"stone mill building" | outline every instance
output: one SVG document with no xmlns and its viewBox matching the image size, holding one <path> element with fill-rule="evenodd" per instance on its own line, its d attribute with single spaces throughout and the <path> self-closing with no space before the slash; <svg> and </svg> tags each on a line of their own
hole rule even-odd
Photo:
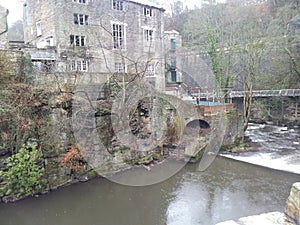
<svg viewBox="0 0 300 225">
<path fill-rule="evenodd" d="M 31 52 L 32 62 L 36 67 L 45 71 L 71 72 L 109 74 L 128 73 L 138 74 L 144 76 L 159 89 L 163 90 L 165 86 L 165 58 L 163 8 L 146 0 L 55 0 L 51 1 L 45 0 L 26 0 L 24 7 L 24 40 L 26 45 L 32 46 L 35 50 Z"/>
</svg>

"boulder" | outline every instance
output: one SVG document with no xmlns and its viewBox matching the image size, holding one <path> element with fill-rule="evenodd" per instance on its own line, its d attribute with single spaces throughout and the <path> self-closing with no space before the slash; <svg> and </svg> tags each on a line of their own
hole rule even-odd
<svg viewBox="0 0 300 225">
<path fill-rule="evenodd" d="M 287 200 L 285 210 L 286 215 L 292 219 L 296 221 L 297 224 L 300 224 L 300 182 L 296 182 L 298 183 L 294 183 L 291 189 L 290 194 Z"/>
</svg>

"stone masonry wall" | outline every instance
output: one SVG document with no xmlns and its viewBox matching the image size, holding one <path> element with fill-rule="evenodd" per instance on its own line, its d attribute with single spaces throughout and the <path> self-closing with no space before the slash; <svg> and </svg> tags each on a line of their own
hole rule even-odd
<svg viewBox="0 0 300 225">
<path fill-rule="evenodd" d="M 163 10 L 155 7 L 142 5 L 133 1 L 123 1 L 123 11 L 113 10 L 111 0 L 105 0 L 89 1 L 86 5 L 67 0 L 46 1 L 42 0 L 38 2 L 31 0 L 27 0 L 26 4 L 28 19 L 24 26 L 25 36 L 25 41 L 36 46 L 37 42 L 49 36 L 53 36 L 54 42 L 54 46 L 57 50 L 57 62 L 59 71 L 70 71 L 71 60 L 84 60 L 88 62 L 90 72 L 111 73 L 115 73 L 115 63 L 126 65 L 125 72 L 136 73 L 143 76 L 149 63 L 154 66 L 154 74 L 153 79 L 156 83 L 159 89 L 164 89 L 164 81 L 163 72 L 164 68 L 163 37 Z M 124 38 L 123 43 L 126 48 L 118 49 L 113 49 L 112 24 L 124 25 Z M 83 36 L 87 39 L 85 46 L 72 46 L 70 42 L 70 35 L 78 35 Z M 88 15 L 88 25 L 82 25 L 74 24 L 74 13 Z M 145 30 L 153 30 L 153 41 L 145 42 Z M 42 35 L 37 38 L 36 29 L 36 22 L 41 21 L 42 27 Z M 149 7 L 152 11 L 152 16 L 148 17 L 144 16 L 144 7 Z"/>
</svg>

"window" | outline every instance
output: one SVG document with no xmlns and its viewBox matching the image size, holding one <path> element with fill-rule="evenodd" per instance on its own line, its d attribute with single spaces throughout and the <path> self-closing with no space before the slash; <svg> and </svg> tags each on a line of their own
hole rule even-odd
<svg viewBox="0 0 300 225">
<path fill-rule="evenodd" d="M 87 0 L 73 0 L 73 2 L 82 4 L 86 4 L 87 2 Z"/>
<path fill-rule="evenodd" d="M 144 28 L 143 32 L 144 46 L 144 51 L 152 51 L 152 53 L 155 49 L 154 38 L 154 30 L 148 28 Z"/>
<path fill-rule="evenodd" d="M 54 39 L 54 37 L 52 36 L 47 36 L 47 37 L 40 39 L 37 41 L 36 46 L 38 48 L 45 48 L 49 46 L 55 46 Z"/>
<path fill-rule="evenodd" d="M 79 24 L 78 14 L 73 14 L 74 18 L 74 24 Z"/>
<path fill-rule="evenodd" d="M 42 34 L 42 28 L 41 21 L 40 21 L 36 23 L 36 30 L 37 36 L 41 36 Z"/>
<path fill-rule="evenodd" d="M 74 35 L 70 35 L 70 44 L 76 46 L 85 46 L 86 44 L 86 40 L 85 36 Z"/>
<path fill-rule="evenodd" d="M 113 4 L 112 2 L 113 6 L 113 9 L 116 10 L 123 11 L 123 0 L 113 0 Z"/>
<path fill-rule="evenodd" d="M 148 64 L 146 68 L 145 75 L 147 77 L 151 77 L 155 75 L 155 69 L 154 64 Z"/>
<path fill-rule="evenodd" d="M 83 60 L 85 61 L 82 61 L 81 68 L 82 66 L 82 71 L 87 71 L 88 70 L 87 67 L 88 63 L 87 65 L 87 61 Z"/>
<path fill-rule="evenodd" d="M 88 62 L 85 60 L 72 60 L 70 66 L 70 70 L 73 71 L 88 71 Z"/>
<path fill-rule="evenodd" d="M 153 15 L 152 9 L 148 7 L 144 7 L 144 16 L 148 17 L 152 17 Z"/>
<path fill-rule="evenodd" d="M 55 61 L 47 60 L 33 60 L 32 63 L 33 63 L 33 67 L 37 70 L 41 72 L 43 72 L 48 73 L 53 71 L 55 65 Z"/>
<path fill-rule="evenodd" d="M 115 63 L 115 73 L 124 73 L 124 65 L 121 63 Z"/>
<path fill-rule="evenodd" d="M 76 67 L 77 69 L 76 65 L 76 61 L 74 59 L 72 62 L 71 60 L 71 64 L 70 68 L 71 66 L 71 71 L 76 71 L 77 70 Z"/>
<path fill-rule="evenodd" d="M 152 30 L 145 29 L 144 32 L 144 40 L 147 42 L 152 42 L 152 41 L 154 38 L 154 31 Z"/>
<path fill-rule="evenodd" d="M 171 68 L 174 69 L 176 68 L 176 61 L 177 63 L 176 57 L 171 57 Z"/>
<path fill-rule="evenodd" d="M 113 47 L 116 49 L 124 49 L 125 47 L 125 32 L 124 25 L 118 24 L 113 24 L 112 30 L 113 42 Z"/>
<path fill-rule="evenodd" d="M 79 25 L 88 25 L 89 16 L 88 15 L 78 14 L 74 13 L 76 14 L 72 14 L 74 15 L 74 24 Z"/>
<path fill-rule="evenodd" d="M 171 50 L 174 51 L 176 50 L 176 39 L 171 39 Z"/>
<path fill-rule="evenodd" d="M 171 71 L 171 82 L 176 82 L 177 80 L 177 75 L 176 71 Z"/>
<path fill-rule="evenodd" d="M 47 46 L 53 46 L 53 43 L 52 45 L 53 41 L 54 40 L 48 39 L 46 40 Z"/>
</svg>

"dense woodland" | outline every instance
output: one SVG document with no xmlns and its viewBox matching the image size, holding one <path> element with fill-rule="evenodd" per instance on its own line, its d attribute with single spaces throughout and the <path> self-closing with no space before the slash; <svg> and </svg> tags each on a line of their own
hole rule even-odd
<svg viewBox="0 0 300 225">
<path fill-rule="evenodd" d="M 204 4 L 202 8 L 191 10 L 184 8 L 183 2 L 179 0 L 172 5 L 172 10 L 166 18 L 165 30 L 169 30 L 173 29 L 179 31 L 182 35 L 184 46 L 189 50 L 208 53 L 212 62 L 212 68 L 216 79 L 221 87 L 231 86 L 230 82 L 240 79 L 249 83 L 252 81 L 257 89 L 300 88 L 300 67 L 299 26 L 297 34 L 293 27 L 288 25 L 296 16 L 300 14 L 300 2 L 297 0 L 267 0 L 263 1 L 235 0 L 228 0 L 226 4 Z M 299 23 L 299 19 L 293 23 Z"/>
<path fill-rule="evenodd" d="M 171 12 L 166 18 L 165 30 L 176 30 L 181 33 L 185 50 L 207 55 L 211 62 L 210 66 L 214 76 L 220 95 L 225 96 L 232 89 L 245 91 L 244 100 L 244 129 L 247 130 L 247 125 L 250 119 L 253 106 L 252 91 L 256 89 L 258 90 L 271 89 L 295 89 L 300 88 L 300 4 L 299 0 L 263 0 L 259 1 L 251 0 L 229 0 L 224 4 L 213 4 L 213 1 L 209 1 L 200 8 L 191 10 L 185 8 L 183 2 L 179 0 L 173 3 Z M 256 107 L 260 108 L 259 111 L 268 111 L 268 113 L 261 113 L 261 115 L 268 115 L 267 121 L 273 117 L 270 112 L 281 112 L 282 116 L 282 109 L 289 107 L 288 102 L 285 106 L 282 99 L 273 98 L 266 101 L 255 101 Z"/>
</svg>

